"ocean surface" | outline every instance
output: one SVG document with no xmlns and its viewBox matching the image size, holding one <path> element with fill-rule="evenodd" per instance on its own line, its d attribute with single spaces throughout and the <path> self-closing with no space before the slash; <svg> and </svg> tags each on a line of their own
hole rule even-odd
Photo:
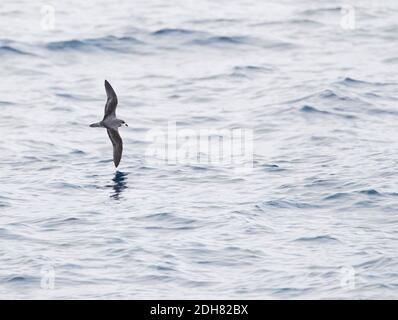
<svg viewBox="0 0 398 320">
<path fill-rule="evenodd" d="M 0 299 L 176 299 L 187 298 L 288 299 L 397 299 L 398 295 L 398 1 L 208 1 L 50 1 L 42 2 L 2 0 L 0 7 L 0 114 Z M 248 129 L 253 135 L 252 167 L 244 169 L 224 163 L 155 160 L 148 151 L 154 146 L 150 133 L 165 129 L 173 122 L 179 131 Z M 105 130 L 88 126 L 102 119 L 105 102 L 104 78 L 111 83 L 119 97 L 118 115 L 130 125 L 119 129 L 125 146 L 120 166 L 115 170 L 112 160 L 112 147 Z"/>
</svg>

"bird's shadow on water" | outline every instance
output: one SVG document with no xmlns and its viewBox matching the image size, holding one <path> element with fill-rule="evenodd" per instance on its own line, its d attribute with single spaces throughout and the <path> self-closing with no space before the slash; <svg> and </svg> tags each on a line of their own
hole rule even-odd
<svg viewBox="0 0 398 320">
<path fill-rule="evenodd" d="M 110 198 L 117 200 L 119 200 L 121 197 L 122 192 L 127 188 L 128 188 L 127 183 L 127 179 L 128 173 L 125 173 L 120 171 L 116 171 L 114 178 L 112 179 L 113 183 L 112 185 L 109 185 L 109 187 L 112 187 L 113 191 L 110 196 Z"/>
</svg>

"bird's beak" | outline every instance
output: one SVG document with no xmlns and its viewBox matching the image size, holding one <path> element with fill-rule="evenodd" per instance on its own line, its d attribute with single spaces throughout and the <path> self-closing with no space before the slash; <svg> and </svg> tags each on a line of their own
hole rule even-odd
<svg viewBox="0 0 398 320">
<path fill-rule="evenodd" d="M 127 127 L 128 127 L 128 124 L 127 123 L 123 124 Z"/>
</svg>

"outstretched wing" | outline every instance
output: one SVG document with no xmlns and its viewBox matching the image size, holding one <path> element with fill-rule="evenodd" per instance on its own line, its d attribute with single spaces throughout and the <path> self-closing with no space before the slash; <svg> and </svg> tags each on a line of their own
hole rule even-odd
<svg viewBox="0 0 398 320">
<path fill-rule="evenodd" d="M 113 160 L 116 168 L 119 164 L 121 159 L 122 154 L 123 146 L 122 140 L 119 134 L 118 129 L 107 129 L 107 132 L 113 146 Z"/>
<path fill-rule="evenodd" d="M 115 113 L 118 101 L 117 97 L 115 92 L 107 80 L 105 80 L 105 88 L 107 96 L 107 100 L 106 102 L 104 116 L 103 120 L 108 117 L 111 116 L 115 117 L 116 116 Z"/>
</svg>

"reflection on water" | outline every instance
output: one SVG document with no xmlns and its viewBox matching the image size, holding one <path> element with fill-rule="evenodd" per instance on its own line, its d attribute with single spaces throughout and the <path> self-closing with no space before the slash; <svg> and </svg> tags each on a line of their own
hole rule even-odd
<svg viewBox="0 0 398 320">
<path fill-rule="evenodd" d="M 116 200 L 119 200 L 122 192 L 127 188 L 127 177 L 128 173 L 117 171 L 115 174 L 114 178 L 111 180 L 115 183 L 112 186 L 112 187 L 114 191 L 110 196 L 112 198 Z"/>
</svg>

